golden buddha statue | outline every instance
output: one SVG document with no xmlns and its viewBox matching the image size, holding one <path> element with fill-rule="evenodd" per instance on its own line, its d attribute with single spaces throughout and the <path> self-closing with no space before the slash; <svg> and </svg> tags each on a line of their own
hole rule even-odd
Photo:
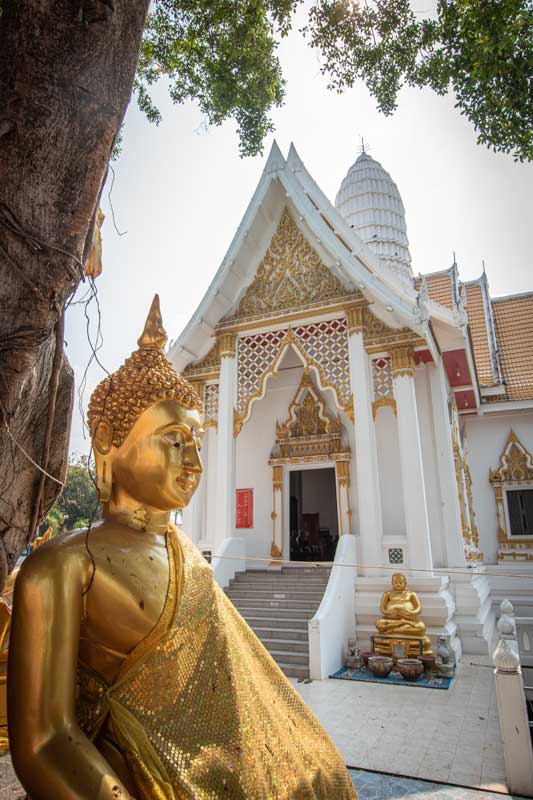
<svg viewBox="0 0 533 800">
<path fill-rule="evenodd" d="M 356 794 L 343 761 L 321 726 L 215 581 L 210 566 L 189 539 L 169 521 L 170 511 L 188 505 L 203 472 L 199 454 L 203 431 L 200 399 L 190 384 L 177 374 L 162 352 L 166 340 L 156 296 L 136 352 L 95 390 L 88 410 L 96 462 L 97 484 L 103 506 L 103 522 L 90 530 L 64 534 L 43 545 L 25 561 L 16 580 L 9 660 L 8 703 L 11 750 L 16 772 L 32 800 L 109 800 L 119 798 L 142 800 L 252 800 L 256 798 L 275 800 L 355 800 Z"/>
<path fill-rule="evenodd" d="M 380 608 L 381 618 L 375 621 L 378 633 L 397 638 L 385 639 L 377 639 L 375 643 L 375 652 L 384 655 L 392 655 L 396 642 L 406 645 L 406 655 L 417 656 L 420 652 L 419 642 L 422 642 L 422 654 L 427 655 L 432 654 L 430 638 L 426 634 L 426 626 L 419 618 L 421 607 L 420 601 L 416 593 L 408 590 L 406 577 L 399 572 L 392 575 L 392 590 L 385 592 L 382 597 Z M 411 637 L 420 641 L 411 641 L 407 638 L 401 637 Z"/>
</svg>

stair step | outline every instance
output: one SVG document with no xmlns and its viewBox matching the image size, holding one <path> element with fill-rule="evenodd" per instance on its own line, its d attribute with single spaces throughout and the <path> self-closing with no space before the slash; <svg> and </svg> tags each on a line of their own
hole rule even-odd
<svg viewBox="0 0 533 800">
<path fill-rule="evenodd" d="M 232 599 L 244 599 L 248 598 L 256 600 L 262 599 L 269 600 L 286 600 L 303 601 L 312 603 L 321 602 L 324 593 L 299 591 L 288 591 L 280 589 L 275 590 L 249 589 L 242 590 L 232 587 L 226 591 L 226 595 Z"/>
<path fill-rule="evenodd" d="M 320 600 L 316 599 L 315 600 L 307 599 L 306 600 L 275 598 L 264 598 L 247 595 L 243 596 L 236 596 L 228 595 L 229 598 L 237 608 L 244 607 L 281 608 L 292 608 L 300 610 L 309 610 L 314 613 L 318 608 L 320 604 Z"/>
<path fill-rule="evenodd" d="M 245 619 L 249 616 L 258 617 L 266 617 L 270 618 L 274 610 L 278 619 L 296 619 L 308 621 L 313 618 L 315 611 L 309 610 L 296 609 L 292 607 L 278 608 L 280 607 L 243 606 L 235 604 L 241 614 Z"/>
<path fill-rule="evenodd" d="M 298 665 L 281 662 L 277 662 L 278 666 L 283 672 L 287 677 L 304 678 L 309 678 L 309 668 Z"/>
<path fill-rule="evenodd" d="M 279 663 L 280 661 L 284 663 L 291 664 L 300 665 L 308 668 L 309 664 L 309 656 L 307 653 L 295 652 L 288 650 L 270 650 L 270 655 Z"/>
<path fill-rule="evenodd" d="M 305 654 L 307 659 L 309 652 L 309 645 L 308 641 L 302 640 L 287 639 L 269 638 L 262 636 L 260 638 L 264 646 L 272 653 L 285 650 L 288 652 L 299 653 Z"/>
<path fill-rule="evenodd" d="M 231 589 L 257 589 L 263 591 L 275 590 L 300 591 L 323 592 L 327 586 L 328 580 L 322 582 L 316 581 L 297 581 L 293 579 L 290 580 L 266 581 L 237 580 L 231 579 L 228 588 Z"/>
<path fill-rule="evenodd" d="M 301 631 L 305 631 L 306 637 L 308 630 L 308 618 L 288 618 L 256 617 L 251 614 L 241 614 L 251 628 L 255 630 L 256 627 L 263 628 L 267 626 L 271 629 L 281 629 L 293 631 L 297 629 Z"/>
<path fill-rule="evenodd" d="M 263 642 L 267 640 L 281 641 L 302 642 L 308 646 L 308 628 L 307 623 L 304 623 L 301 628 L 283 628 L 276 626 L 277 620 L 273 620 L 273 627 L 267 627 L 261 624 L 257 625 L 250 625 L 256 634 Z M 259 619 L 257 623 L 264 623 L 265 619 Z"/>
</svg>

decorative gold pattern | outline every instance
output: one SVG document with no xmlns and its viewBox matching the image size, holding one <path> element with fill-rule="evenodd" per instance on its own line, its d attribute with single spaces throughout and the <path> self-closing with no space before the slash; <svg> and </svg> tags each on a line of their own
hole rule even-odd
<svg viewBox="0 0 533 800">
<path fill-rule="evenodd" d="M 489 479 L 493 487 L 495 495 L 498 523 L 498 541 L 501 548 L 497 555 L 499 560 L 533 560 L 533 537 L 512 537 L 508 524 L 508 516 L 506 510 L 505 489 L 522 488 L 533 489 L 533 457 L 521 442 L 512 429 L 511 430 L 499 460 L 499 466 L 489 472 Z"/>
<path fill-rule="evenodd" d="M 424 343 L 416 333 L 409 328 L 393 328 L 389 326 L 371 312 L 369 308 L 365 308 L 364 340 L 366 349 L 370 351 L 376 348 L 378 352 L 389 349 L 391 345 L 398 344 L 410 344 L 413 346 Z"/>
<path fill-rule="evenodd" d="M 273 527 L 271 549 L 271 558 L 278 559 L 282 558 L 283 546 L 283 533 L 284 529 L 283 518 L 283 499 L 282 495 L 283 489 L 283 467 L 276 464 L 273 468 L 273 509 L 271 516 Z M 280 514 L 275 510 L 280 508 Z M 277 543 L 279 538 L 279 546 Z"/>
<path fill-rule="evenodd" d="M 112 425 L 113 433 L 112 440 L 113 446 L 120 447 L 135 422 L 142 412 L 158 401 L 175 400 L 188 408 L 202 410 L 202 404 L 200 398 L 189 382 L 177 373 L 162 351 L 166 341 L 166 333 L 162 325 L 158 295 L 155 295 L 143 332 L 138 342 L 140 348 L 132 354 L 120 368 L 101 382 L 94 391 L 90 400 L 88 414 L 89 428 L 93 437 L 98 425 L 104 421 Z"/>
<path fill-rule="evenodd" d="M 392 372 L 393 378 L 404 376 L 413 376 L 415 371 L 414 354 L 413 347 L 409 345 L 404 346 L 398 346 L 390 349 Z"/>
<path fill-rule="evenodd" d="M 238 357 L 237 402 L 237 411 L 244 423 L 249 417 L 253 402 L 263 396 L 267 376 L 276 374 L 278 364 L 290 344 L 300 355 L 303 363 L 317 369 L 322 387 L 330 387 L 334 390 L 339 408 L 348 411 L 351 398 L 346 324 L 344 319 L 333 319 L 291 328 L 245 336 L 239 340 Z"/>
<path fill-rule="evenodd" d="M 236 351 L 237 335 L 233 332 L 218 334 L 218 351 L 221 359 L 227 357 L 231 358 L 235 357 Z"/>
<path fill-rule="evenodd" d="M 385 356 L 372 359 L 372 369 L 373 391 L 374 397 L 372 405 L 373 417 L 375 420 L 378 409 L 384 407 L 391 407 L 396 415 L 396 403 L 394 397 L 392 375 L 391 359 Z"/>
<path fill-rule="evenodd" d="M 348 331 L 350 334 L 355 333 L 362 333 L 365 329 L 365 305 L 358 305 L 346 309 L 346 314 Z"/>
<path fill-rule="evenodd" d="M 184 369 L 182 374 L 188 378 L 196 377 L 201 378 L 218 377 L 220 369 L 220 357 L 218 351 L 218 345 L 216 341 L 215 343 L 204 357 L 196 362 L 192 362 Z"/>
<path fill-rule="evenodd" d="M 219 383 L 213 383 L 205 385 L 204 396 L 204 427 L 217 427 L 218 423 L 219 388 Z"/>
<path fill-rule="evenodd" d="M 294 222 L 287 210 L 285 210 L 268 249 L 234 315 L 226 319 L 230 321 L 295 307 L 314 302 L 318 296 L 324 301 L 351 295 L 351 291 L 346 290 L 339 281 L 322 262 Z"/>
<path fill-rule="evenodd" d="M 335 454 L 348 454 L 349 450 L 341 445 L 342 427 L 340 417 L 333 418 L 328 411 L 325 403 L 306 368 L 296 393 L 289 407 L 288 417 L 284 424 L 277 423 L 275 444 L 271 452 L 271 463 L 280 459 L 285 463 L 292 463 L 292 459 L 297 459 L 324 456 L 331 457 Z"/>
</svg>

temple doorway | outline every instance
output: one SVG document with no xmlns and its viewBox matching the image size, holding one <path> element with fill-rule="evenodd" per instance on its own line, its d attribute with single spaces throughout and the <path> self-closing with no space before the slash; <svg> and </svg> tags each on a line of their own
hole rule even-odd
<svg viewBox="0 0 533 800">
<path fill-rule="evenodd" d="M 317 469 L 295 470 L 290 471 L 290 560 L 301 561 L 333 561 L 334 555 L 339 536 L 335 468 L 329 467 Z"/>
</svg>

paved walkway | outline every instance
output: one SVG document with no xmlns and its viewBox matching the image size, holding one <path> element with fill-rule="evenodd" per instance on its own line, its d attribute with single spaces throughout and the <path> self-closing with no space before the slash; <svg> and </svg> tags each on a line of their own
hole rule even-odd
<svg viewBox="0 0 533 800">
<path fill-rule="evenodd" d="M 307 684 L 292 682 L 329 733 L 348 765 L 360 768 L 502 792 L 507 792 L 503 756 L 492 669 L 487 658 L 472 656 L 463 659 L 451 688 L 447 690 L 335 680 L 318 681 Z M 469 666 L 470 660 L 487 666 Z"/>
<path fill-rule="evenodd" d="M 358 793 L 359 800 L 496 800 L 501 799 L 501 795 L 488 792 L 462 788 L 451 785 L 436 784 L 431 782 L 357 770 L 350 770 L 350 774 Z"/>
</svg>

